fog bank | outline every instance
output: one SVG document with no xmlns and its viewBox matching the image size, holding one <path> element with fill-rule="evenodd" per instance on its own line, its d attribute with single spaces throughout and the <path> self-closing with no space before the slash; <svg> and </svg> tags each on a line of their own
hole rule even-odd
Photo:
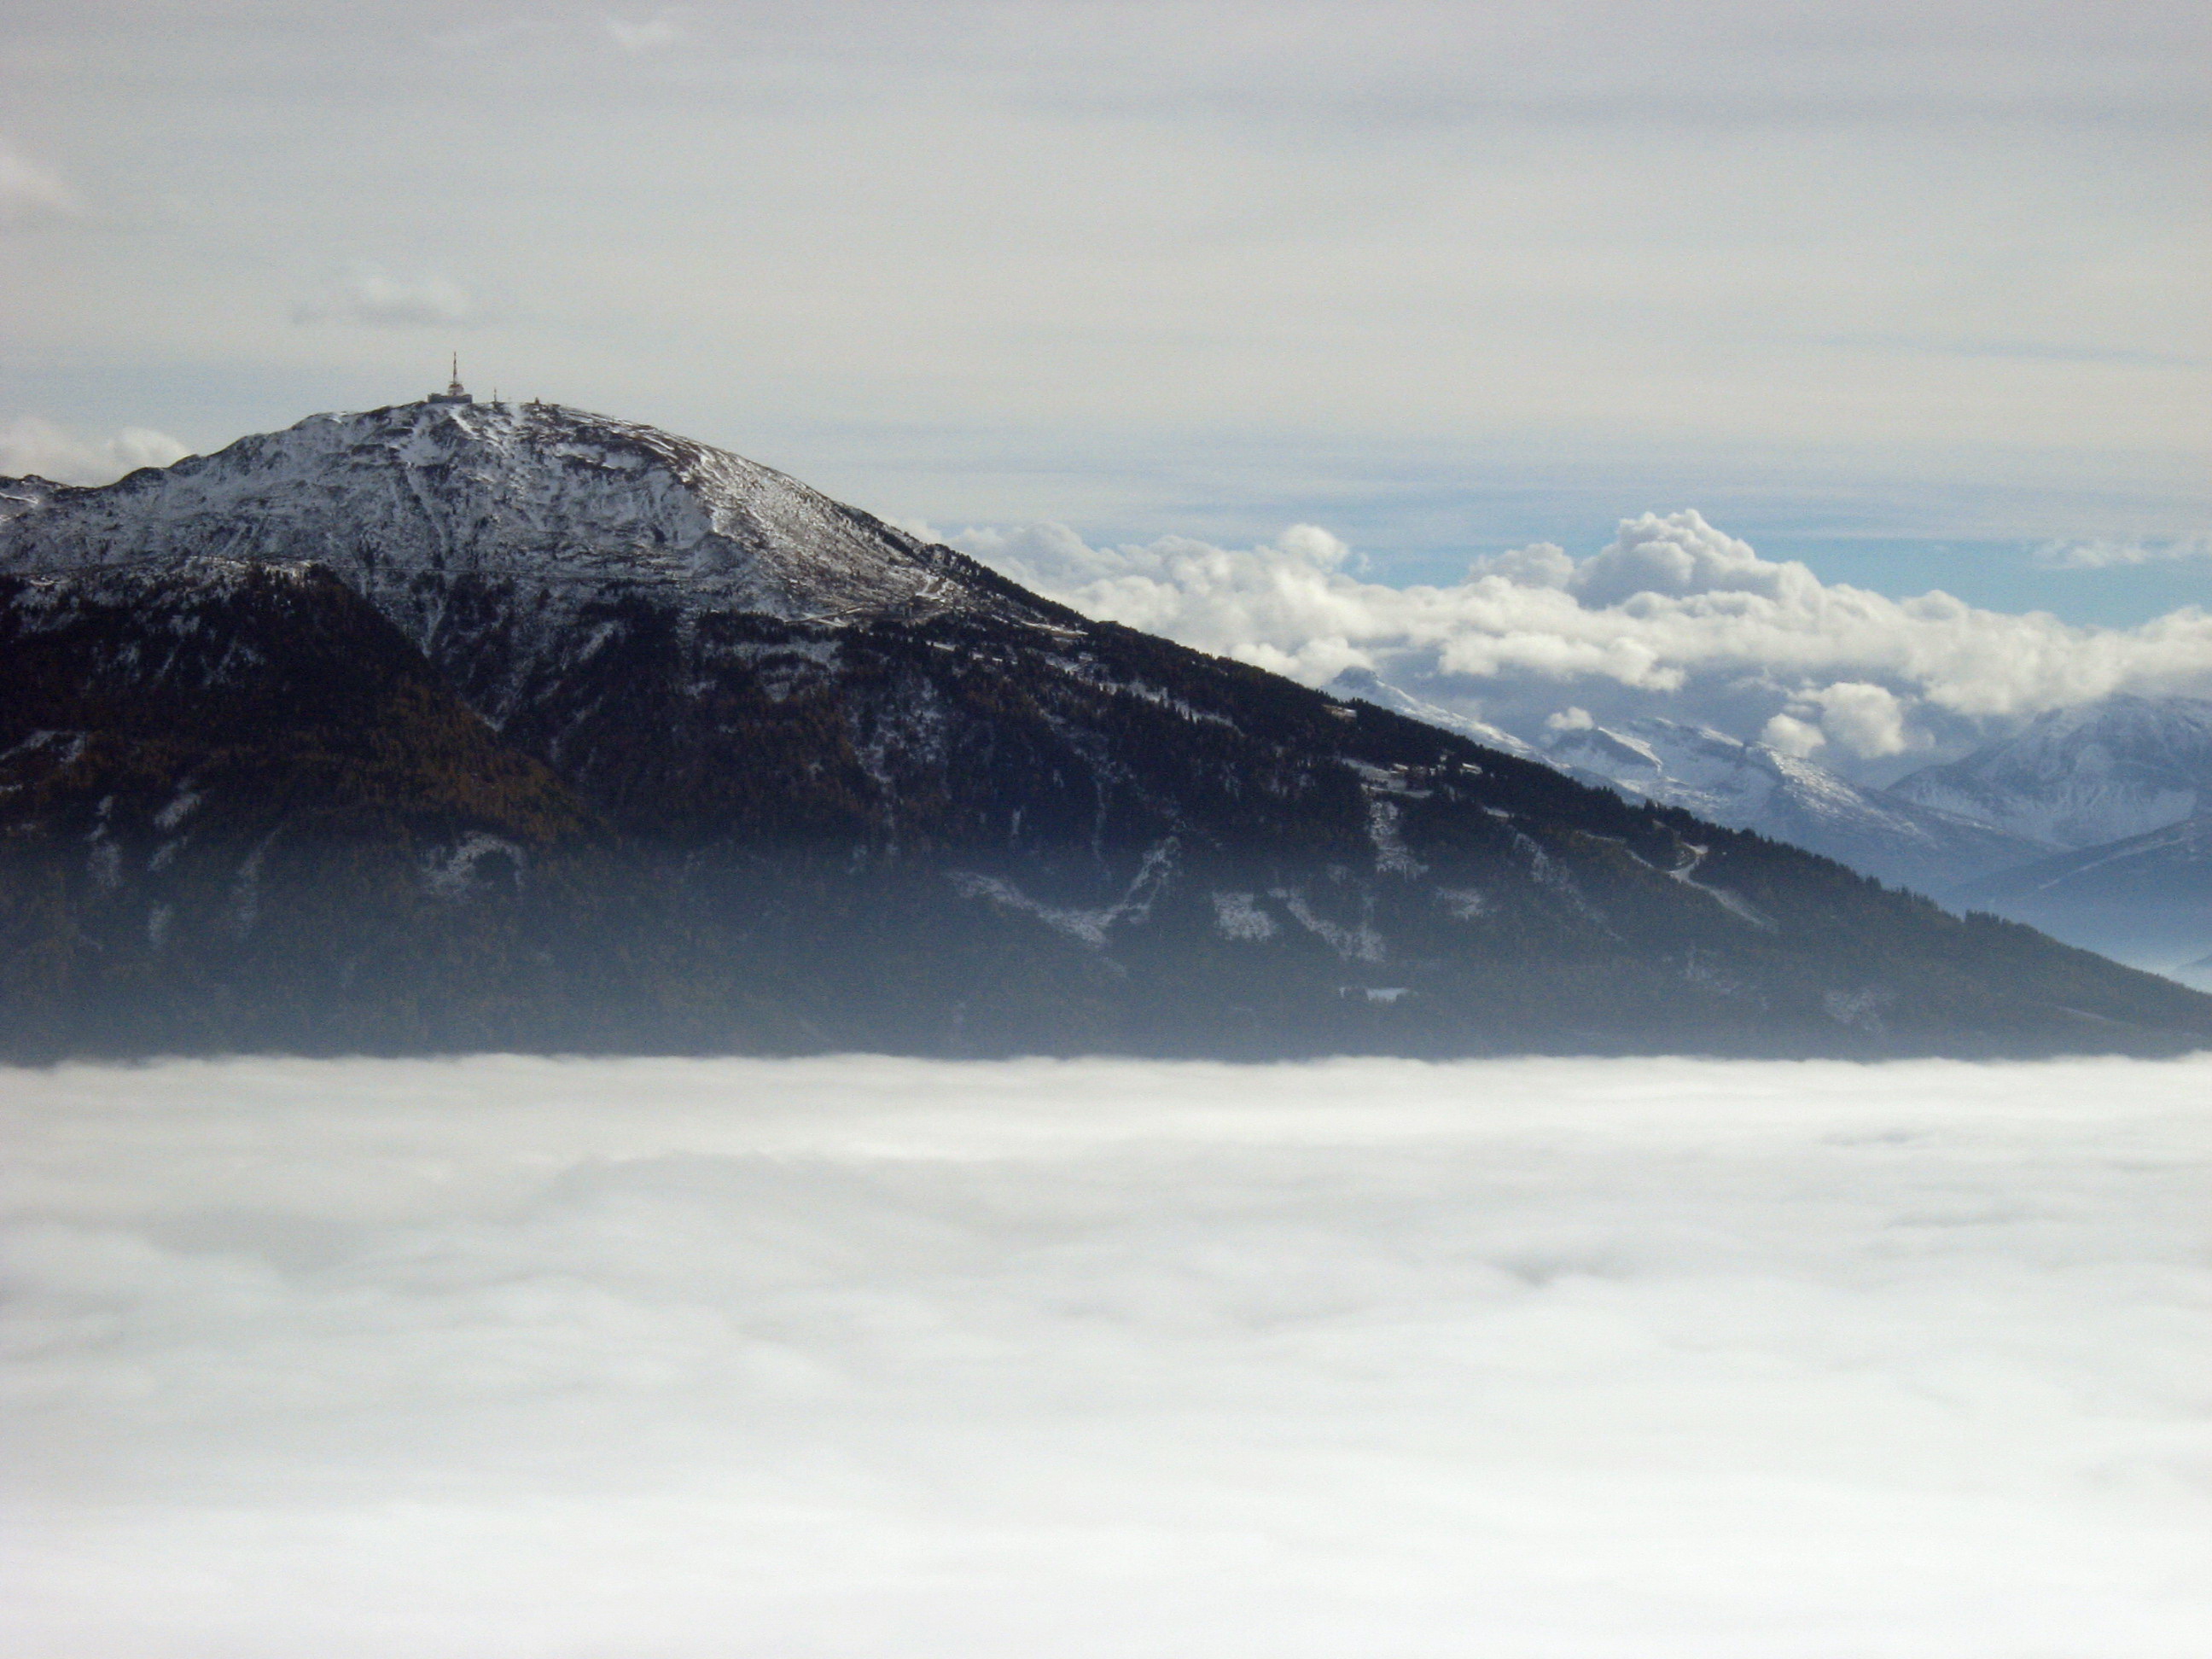
<svg viewBox="0 0 2212 1659">
<path fill-rule="evenodd" d="M 882 1060 L 572 1062 L 489 1057 L 459 1062 L 244 1062 L 1 1073 L 0 1401 L 7 1436 L 0 1649 L 24 1659 L 690 1659 L 826 1657 L 1686 1659 L 2184 1659 L 2212 1626 L 2211 1061 L 1857 1066 L 1678 1061 L 1362 1062 L 1291 1067 Z"/>
</svg>

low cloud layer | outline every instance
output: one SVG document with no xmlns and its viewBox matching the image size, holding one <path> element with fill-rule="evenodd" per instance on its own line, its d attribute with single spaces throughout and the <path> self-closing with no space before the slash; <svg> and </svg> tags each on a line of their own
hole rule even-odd
<svg viewBox="0 0 2212 1659">
<path fill-rule="evenodd" d="M 2203 1211 L 2211 1061 L 1969 1067 L 1662 1062 L 1359 1063 L 1268 1070 L 1100 1063 L 945 1066 L 881 1060 L 580 1063 L 489 1058 L 458 1063 L 264 1062 L 1 1073 L 0 1392 L 9 1425 L 0 1643 L 14 1656 L 223 1654 L 225 1659 L 819 1656 L 1407 1659 L 1473 1650 L 1527 1659 L 2193 1656 L 2212 1610 Z"/>
<path fill-rule="evenodd" d="M 166 466 L 190 453 L 185 446 L 165 434 L 148 428 L 130 427 L 110 437 L 87 438 L 38 417 L 23 416 L 0 426 L 0 477 L 19 477 L 34 475 L 57 482 L 76 484 L 103 484 L 142 466 Z"/>
<path fill-rule="evenodd" d="M 1271 544 L 1237 550 L 1176 538 L 1139 547 L 1091 548 L 1062 526 L 962 531 L 953 544 L 1084 610 L 1317 683 L 1360 666 L 1531 736 L 1566 706 L 1646 708 L 1851 762 L 1909 754 L 1980 726 L 2120 693 L 2212 694 L 2212 614 L 2191 606 L 2131 629 L 2071 626 L 2050 616 L 1977 610 L 1940 591 L 1903 599 L 1821 580 L 1802 562 L 1770 561 L 1690 511 L 1624 520 L 1616 540 L 1588 558 L 1543 544 L 1476 560 L 1461 584 L 1395 588 L 1361 580 L 1350 549 L 1323 529 L 1297 526 Z"/>
</svg>

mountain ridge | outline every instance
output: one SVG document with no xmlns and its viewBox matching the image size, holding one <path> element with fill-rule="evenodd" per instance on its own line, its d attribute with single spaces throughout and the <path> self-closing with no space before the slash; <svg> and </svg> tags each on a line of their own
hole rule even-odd
<svg viewBox="0 0 2212 1659">
<path fill-rule="evenodd" d="M 2017 733 L 1982 746 L 1958 760 L 1908 774 L 1889 786 L 1892 794 L 2065 850 L 2113 842 L 2154 830 L 2212 807 L 2212 699 L 2114 695 L 2090 704 L 2045 712 Z"/>
<path fill-rule="evenodd" d="M 1345 1052 L 2011 1053 L 2112 1047 L 2161 1053 L 2212 1039 L 2212 1002 L 2001 922 L 1958 918 L 1808 854 L 1577 782 L 1533 760 L 1062 608 L 751 463 L 599 416 L 440 401 L 314 422 L 95 491 L 0 488 L 7 625 L 40 650 L 0 654 L 0 871 L 17 958 L 66 965 L 58 1000 L 18 979 L 0 1013 L 0 1042 L 121 1053 L 229 1047 L 1121 1052 L 1262 1058 Z M 159 751 L 142 739 L 166 722 L 234 758 Z M 189 904 L 162 885 L 184 867 L 199 872 Z M 382 760 L 332 769 L 347 742 Z M 473 799 L 454 769 L 501 783 Z"/>
</svg>

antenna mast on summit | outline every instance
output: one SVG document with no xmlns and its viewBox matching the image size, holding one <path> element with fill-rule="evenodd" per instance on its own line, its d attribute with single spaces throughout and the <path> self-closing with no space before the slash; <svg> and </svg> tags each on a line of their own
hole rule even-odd
<svg viewBox="0 0 2212 1659">
<path fill-rule="evenodd" d="M 453 354 L 451 368 L 451 378 L 448 386 L 443 394 L 434 394 L 429 401 L 435 403 L 469 403 L 472 401 L 459 380 L 458 370 L 458 351 Z"/>
</svg>

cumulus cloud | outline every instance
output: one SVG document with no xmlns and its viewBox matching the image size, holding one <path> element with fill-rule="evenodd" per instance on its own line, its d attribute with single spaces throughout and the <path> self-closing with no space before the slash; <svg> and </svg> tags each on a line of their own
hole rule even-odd
<svg viewBox="0 0 2212 1659">
<path fill-rule="evenodd" d="M 1778 714 L 1769 718 L 1759 729 L 1758 740 L 1783 753 L 1799 758 L 1809 758 L 1826 744 L 1826 736 L 1819 725 L 1787 714 Z"/>
<path fill-rule="evenodd" d="M 0 228 L 13 228 L 82 217 L 84 208 L 77 194 L 52 173 L 40 167 L 4 143 L 0 143 Z"/>
<path fill-rule="evenodd" d="M 447 327 L 467 325 L 482 319 L 482 306 L 465 287 L 443 276 L 394 276 L 374 264 L 356 262 L 334 275 L 316 294 L 294 308 L 294 322 L 302 324 L 340 321 L 383 327 Z"/>
<path fill-rule="evenodd" d="M 1477 561 L 1461 584 L 1395 588 L 1358 579 L 1341 542 L 1316 526 L 1297 526 L 1271 544 L 1237 550 L 1174 537 L 1145 546 L 1092 549 L 1061 526 L 962 531 L 954 544 L 1084 610 L 1320 684 L 1348 667 L 1366 667 L 1437 699 L 1479 700 L 1484 716 L 1533 736 L 1548 713 L 1607 687 L 1748 735 L 1760 730 L 1796 753 L 1821 745 L 1864 759 L 1901 754 L 1927 743 L 1929 723 L 2014 719 L 2116 693 L 2212 695 L 2212 613 L 2187 607 L 2132 629 L 2070 626 L 2051 616 L 1978 610 L 1940 591 L 1903 599 L 1820 580 L 1802 562 L 1771 561 L 1689 511 L 1624 520 L 1613 543 L 1580 562 L 1549 544 Z"/>
<path fill-rule="evenodd" d="M 39 417 L 21 416 L 0 427 L 0 476 L 16 477 L 35 475 L 59 483 L 89 484 L 105 483 L 142 466 L 167 466 L 190 453 L 183 444 L 157 430 L 131 426 L 110 437 L 87 439 Z"/>
<path fill-rule="evenodd" d="M 1858 757 L 1874 758 L 1902 753 L 1922 745 L 1906 728 L 1907 705 L 1885 686 L 1863 682 L 1839 682 L 1803 693 L 1798 702 L 1815 710 L 1821 735 Z"/>
<path fill-rule="evenodd" d="M 1586 607 L 1608 608 L 1641 594 L 1680 597 L 1718 593 L 1751 592 L 1771 599 L 1802 599 L 1815 581 L 1805 566 L 1764 561 L 1747 544 L 1718 532 L 1692 511 L 1663 516 L 1649 514 L 1621 524 L 1618 538 L 1598 554 L 1577 565 L 1565 583 Z"/>
<path fill-rule="evenodd" d="M 1577 569 L 1577 562 L 1565 550 L 1552 543 L 1540 543 L 1480 557 L 1471 562 L 1468 574 L 1470 581 L 1487 576 L 1496 576 L 1516 586 L 1564 588 L 1575 580 Z"/>
<path fill-rule="evenodd" d="M 1475 1632 L 1498 1654 L 1911 1653 L 1983 1659 L 2038 1650 L 2180 1659 L 2212 1613 L 2201 1564 L 2212 1525 L 2203 1468 L 2202 1114 L 2212 1061 L 1975 1067 L 1562 1061 L 1267 1068 L 1101 1063 L 945 1066 L 884 1060 L 574 1063 L 491 1057 L 457 1063 L 266 1061 L 0 1073 L 0 1389 L 14 1442 L 0 1518 L 0 1646 L 27 1659 L 100 1652 L 486 1659 L 518 1654 L 1244 1655 L 1295 1659 L 1437 1652 L 1438 1632 Z"/>
</svg>

